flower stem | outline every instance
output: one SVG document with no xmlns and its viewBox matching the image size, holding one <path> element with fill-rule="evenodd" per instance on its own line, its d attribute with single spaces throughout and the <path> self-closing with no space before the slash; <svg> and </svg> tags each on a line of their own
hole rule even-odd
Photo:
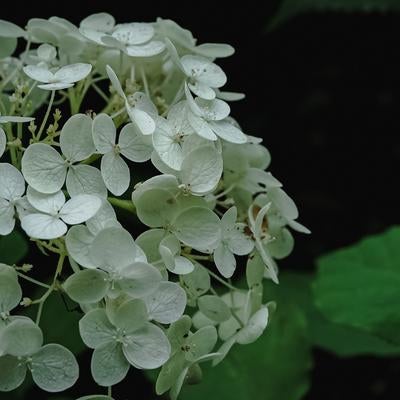
<svg viewBox="0 0 400 400">
<path fill-rule="evenodd" d="M 45 127 L 54 101 L 55 95 L 55 90 L 52 90 L 50 100 L 47 108 L 46 113 L 43 120 L 37 135 L 36 136 L 35 140 L 38 141 L 40 141 L 41 136 Z"/>
<path fill-rule="evenodd" d="M 136 214 L 136 209 L 132 201 L 130 200 L 119 199 L 117 198 L 112 197 L 108 197 L 108 201 L 113 205 L 117 207 L 125 210 L 131 213 Z"/>
<path fill-rule="evenodd" d="M 53 291 L 55 290 L 57 282 L 57 278 L 60 274 L 63 268 L 64 262 L 66 255 L 65 251 L 64 252 L 60 254 L 55 273 L 53 279 L 53 281 L 51 285 L 41 298 L 32 302 L 32 304 L 39 304 L 39 305 L 36 318 L 36 324 L 39 325 L 43 309 L 44 304 Z"/>
<path fill-rule="evenodd" d="M 18 276 L 26 280 L 39 286 L 44 287 L 48 289 L 50 289 L 51 286 L 39 281 L 32 278 L 22 273 L 17 271 Z"/>
</svg>

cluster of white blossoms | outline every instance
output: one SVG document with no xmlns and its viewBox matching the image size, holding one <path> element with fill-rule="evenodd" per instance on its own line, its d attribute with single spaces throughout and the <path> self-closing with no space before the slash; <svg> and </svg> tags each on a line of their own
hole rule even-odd
<svg viewBox="0 0 400 400">
<path fill-rule="evenodd" d="M 177 397 L 188 376 L 199 376 L 199 364 L 211 361 L 213 365 L 220 363 L 235 344 L 243 345 L 254 342 L 265 331 L 273 303 L 263 304 L 263 278 L 279 283 L 276 260 L 287 256 L 293 249 L 293 239 L 290 229 L 306 233 L 307 229 L 297 222 L 298 210 L 277 179 L 268 171 L 270 156 L 261 139 L 245 134 L 230 114 L 228 102 L 243 99 L 243 94 L 221 91 L 228 78 L 215 60 L 232 55 L 234 51 L 230 45 L 209 43 L 198 45 L 191 33 L 170 20 L 159 19 L 153 23 L 116 23 L 111 15 L 102 13 L 88 16 L 77 26 L 62 18 L 31 19 L 24 29 L 0 19 L 0 236 L 21 228 L 40 251 L 59 257 L 51 283 L 43 283 L 32 277 L 35 267 L 0 264 L 0 391 L 11 391 L 21 385 L 28 370 L 39 388 L 51 392 L 61 391 L 74 385 L 79 375 L 78 365 L 71 351 L 58 344 L 44 344 L 40 323 L 43 306 L 52 291 L 64 292 L 79 305 L 82 315 L 78 328 L 83 341 L 92 352 L 91 372 L 96 383 L 109 389 L 107 398 L 111 398 L 111 387 L 124 379 L 130 368 L 152 369 L 161 368 L 155 385 L 158 395 L 169 391 L 172 399 Z M 116 207 L 132 212 L 147 229 L 136 238 L 124 226 L 129 220 L 117 221 Z M 27 298 L 21 286 L 26 279 L 45 292 L 37 299 Z M 136 175 L 136 163 L 146 163 L 153 176 L 142 182 Z M 235 284 L 231 280 L 239 263 L 246 265 L 246 281 Z M 36 321 L 24 316 L 24 308 L 38 307 Z M 19 38 L 26 41 L 25 50 L 17 57 L 13 55 Z M 85 113 L 85 108 L 91 100 L 99 108 Z"/>
</svg>

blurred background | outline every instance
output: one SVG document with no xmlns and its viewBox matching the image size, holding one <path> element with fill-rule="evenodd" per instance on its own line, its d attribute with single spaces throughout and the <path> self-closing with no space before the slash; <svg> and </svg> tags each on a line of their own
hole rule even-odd
<svg viewBox="0 0 400 400">
<path fill-rule="evenodd" d="M 246 100 L 232 104 L 233 113 L 246 133 L 262 137 L 272 156 L 271 170 L 284 184 L 285 190 L 295 199 L 300 211 L 300 221 L 312 230 L 312 236 L 296 235 L 296 246 L 293 255 L 279 263 L 281 270 L 312 271 L 317 257 L 334 249 L 351 244 L 368 234 L 377 233 L 400 222 L 397 167 L 400 159 L 400 13 L 309 12 L 272 25 L 282 2 L 270 0 L 261 5 L 253 2 L 225 5 L 219 2 L 188 2 L 184 4 L 114 1 L 103 4 L 96 2 L 34 2 L 29 9 L 19 2 L 7 2 L 7 7 L 2 6 L 1 18 L 24 26 L 30 17 L 46 18 L 55 15 L 66 18 L 77 24 L 89 14 L 104 11 L 113 14 L 118 22 L 135 21 L 153 21 L 159 16 L 172 19 L 189 30 L 202 42 L 226 42 L 237 48 L 234 57 L 218 61 L 228 75 L 227 90 L 246 92 Z M 353 399 L 399 399 L 398 378 L 400 374 L 400 359 L 368 357 L 340 358 L 321 350 L 314 350 L 314 364 L 311 388 L 305 400 Z M 151 383 L 146 385 L 141 374 L 133 372 L 130 380 L 115 389 L 117 399 L 155 399 Z M 28 398 L 47 399 L 44 393 L 30 392 Z M 92 382 L 80 382 L 88 393 L 94 386 Z M 11 399 L 10 395 L 0 393 L 0 399 Z M 89 367 L 89 354 L 82 361 Z M 81 392 L 79 387 L 71 391 L 72 395 Z"/>
</svg>

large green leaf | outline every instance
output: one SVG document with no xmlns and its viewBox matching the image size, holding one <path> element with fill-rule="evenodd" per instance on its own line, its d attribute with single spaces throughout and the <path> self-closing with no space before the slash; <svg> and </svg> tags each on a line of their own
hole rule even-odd
<svg viewBox="0 0 400 400">
<path fill-rule="evenodd" d="M 181 396 L 182 400 L 202 400 L 206 399 L 231 400 L 250 400 L 262 397 L 269 400 L 291 400 L 302 399 L 309 387 L 309 380 L 308 373 L 311 367 L 311 357 L 310 346 L 307 335 L 307 328 L 304 316 L 300 308 L 293 304 L 289 304 L 282 299 L 278 299 L 279 306 L 274 314 L 266 331 L 255 343 L 248 345 L 235 345 L 226 359 L 214 368 L 206 367 L 203 381 L 198 385 L 184 387 Z M 268 297 L 276 298 L 280 296 L 271 290 L 272 286 L 267 288 Z"/>
<path fill-rule="evenodd" d="M 353 246 L 340 250 L 321 258 L 318 262 L 319 269 L 314 289 L 316 304 L 328 318 L 337 323 L 358 328 L 394 344 L 400 344 L 400 228 L 396 227 L 380 235 L 370 237 Z"/>
<path fill-rule="evenodd" d="M 398 356 L 400 353 L 400 347 L 387 342 L 363 330 L 353 327 L 335 323 L 324 316 L 317 308 L 314 304 L 311 286 L 313 278 L 312 274 L 300 273 L 285 273 L 280 276 L 280 282 L 279 289 L 285 298 L 300 306 L 306 314 L 310 339 L 313 345 L 334 353 L 340 356 L 347 357 L 361 355 L 390 356 L 388 355 Z"/>
<path fill-rule="evenodd" d="M 83 314 L 81 313 L 76 304 L 72 302 L 66 295 L 62 296 L 59 292 L 54 292 L 46 301 L 44 305 L 40 325 L 44 335 L 45 343 L 57 343 L 66 347 L 76 355 L 85 349 L 85 347 L 79 335 L 78 323 Z M 35 318 L 37 308 L 32 306 L 26 310 L 26 314 L 32 318 Z M 36 297 L 40 297 L 41 292 L 38 292 Z"/>
<path fill-rule="evenodd" d="M 10 234 L 6 236 L 0 236 L 0 263 L 11 265 L 17 263 L 24 258 L 28 251 L 28 245 L 26 240 L 19 232 L 15 231 Z"/>
<path fill-rule="evenodd" d="M 397 0 L 282 0 L 281 4 L 276 14 L 270 23 L 268 27 L 273 28 L 293 17 L 297 15 L 309 12 L 343 11 L 348 12 L 375 12 L 400 11 L 400 2 Z"/>
</svg>

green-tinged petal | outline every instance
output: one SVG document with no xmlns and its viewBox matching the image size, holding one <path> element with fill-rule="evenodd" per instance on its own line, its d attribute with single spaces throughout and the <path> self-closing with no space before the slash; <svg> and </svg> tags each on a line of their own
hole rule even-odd
<svg viewBox="0 0 400 400">
<path fill-rule="evenodd" d="M 69 169 L 67 174 L 66 183 L 67 191 L 71 197 L 81 194 L 87 194 L 96 195 L 102 198 L 107 198 L 107 189 L 105 185 L 100 171 L 96 168 L 92 166 L 83 164 L 78 165 L 72 165 Z"/>
<path fill-rule="evenodd" d="M 114 315 L 113 321 L 114 325 L 125 332 L 129 333 L 137 330 L 144 326 L 148 319 L 148 315 L 145 303 L 142 300 L 136 299 L 125 302 L 119 306 Z"/>
<path fill-rule="evenodd" d="M 149 318 L 163 324 L 168 324 L 176 322 L 183 314 L 186 306 L 186 293 L 178 284 L 171 282 L 161 282 L 159 286 L 155 292 L 144 299 L 148 310 Z"/>
<path fill-rule="evenodd" d="M 122 381 L 126 376 L 130 367 L 130 366 L 122 351 L 121 343 L 115 341 L 106 343 L 99 347 L 93 352 L 91 363 L 91 369 L 93 377 L 96 383 L 101 386 L 106 386 L 106 387 L 114 385 Z"/>
<path fill-rule="evenodd" d="M 204 295 L 198 299 L 198 305 L 199 309 L 205 316 L 214 321 L 219 322 L 223 322 L 227 320 L 231 317 L 231 312 L 229 308 L 226 304 L 220 297 L 213 295 Z"/>
<path fill-rule="evenodd" d="M 167 361 L 170 356 L 171 350 L 170 344 L 164 332 L 158 327 L 151 323 L 146 323 L 143 327 L 129 335 L 128 340 L 123 347 L 124 354 L 129 362 L 133 365 L 143 369 L 152 369 L 160 367 Z"/>
<path fill-rule="evenodd" d="M 98 114 L 93 121 L 92 130 L 93 141 L 97 151 L 102 154 L 113 151 L 116 141 L 116 128 L 113 121 L 111 117 L 106 114 Z"/>
<path fill-rule="evenodd" d="M 73 274 L 67 279 L 63 285 L 63 288 L 69 297 L 73 300 L 79 303 L 95 303 L 101 300 L 106 294 L 109 287 L 108 277 L 105 272 L 95 269 L 86 269 Z"/>
<path fill-rule="evenodd" d="M 211 353 L 217 341 L 218 336 L 216 328 L 213 326 L 207 326 L 200 329 L 196 332 L 188 337 L 186 341 L 187 350 L 185 350 L 185 356 L 187 360 L 191 362 L 195 362 L 199 358 L 207 354 Z"/>
<path fill-rule="evenodd" d="M 88 115 L 82 114 L 75 114 L 68 119 L 61 130 L 60 139 L 60 144 L 62 152 L 69 162 L 79 162 L 91 156 L 95 151 L 92 135 L 92 120 Z"/>
<path fill-rule="evenodd" d="M 161 274 L 157 268 L 145 262 L 137 262 L 122 268 L 119 271 L 121 278 L 118 282 L 121 289 L 126 292 L 130 296 L 136 298 L 142 298 L 154 292 L 158 288 L 162 278 Z"/>
<path fill-rule="evenodd" d="M 236 260 L 234 256 L 226 244 L 222 243 L 214 250 L 214 261 L 217 268 L 221 275 L 227 278 L 231 278 L 236 268 Z"/>
<path fill-rule="evenodd" d="M 61 156 L 55 149 L 48 145 L 40 143 L 29 145 L 22 158 L 22 172 L 27 183 L 36 190 L 43 193 L 54 193 L 60 190 L 64 184 L 67 171 L 67 164 Z"/>
<path fill-rule="evenodd" d="M 73 386 L 79 377 L 79 367 L 74 355 L 66 348 L 58 344 L 47 344 L 32 356 L 31 370 L 33 381 L 42 389 L 48 392 L 61 392 Z"/>
<path fill-rule="evenodd" d="M 121 156 L 113 151 L 111 151 L 103 155 L 101 162 L 101 173 L 105 184 L 108 190 L 112 193 L 117 196 L 121 195 L 128 189 L 130 181 L 130 173 L 129 168 L 125 161 L 121 157 Z"/>
<path fill-rule="evenodd" d="M 258 339 L 262 334 L 267 326 L 268 322 L 268 307 L 263 307 L 258 311 L 253 315 L 252 315 L 245 327 L 238 332 L 236 339 L 238 344 L 248 344 L 252 343 Z"/>
<path fill-rule="evenodd" d="M 17 168 L 10 164 L 6 163 L 0 163 L 0 198 L 12 201 L 16 200 L 22 196 L 25 190 L 25 183 L 22 175 Z"/>
<path fill-rule="evenodd" d="M 178 238 L 183 243 L 194 248 L 211 248 L 217 244 L 221 237 L 221 232 L 220 221 L 217 215 L 209 209 L 198 207 L 190 207 L 179 214 L 173 222 L 173 232 Z"/>
<path fill-rule="evenodd" d="M 111 227 L 103 230 L 97 235 L 90 249 L 90 256 L 94 264 L 95 265 L 109 271 L 117 271 L 124 267 L 132 264 L 135 262 L 136 254 L 136 246 L 130 233 L 122 228 L 115 227 Z"/>
<path fill-rule="evenodd" d="M 16 357 L 8 355 L 0 356 L 0 392 L 9 392 L 14 390 L 22 384 L 25 379 L 27 369 L 26 365 L 22 362 Z"/>
<path fill-rule="evenodd" d="M 7 354 L 19 357 L 20 356 L 27 356 L 32 354 L 39 350 L 43 342 L 43 335 L 41 330 L 34 322 L 27 318 L 19 319 L 14 320 L 3 329 L 0 333 L 0 353 Z"/>
<path fill-rule="evenodd" d="M 110 323 L 108 318 L 104 309 L 95 309 L 88 312 L 79 322 L 79 329 L 82 339 L 86 345 L 90 348 L 96 348 L 112 341 L 113 337 L 116 333 L 115 327 Z"/>
</svg>

